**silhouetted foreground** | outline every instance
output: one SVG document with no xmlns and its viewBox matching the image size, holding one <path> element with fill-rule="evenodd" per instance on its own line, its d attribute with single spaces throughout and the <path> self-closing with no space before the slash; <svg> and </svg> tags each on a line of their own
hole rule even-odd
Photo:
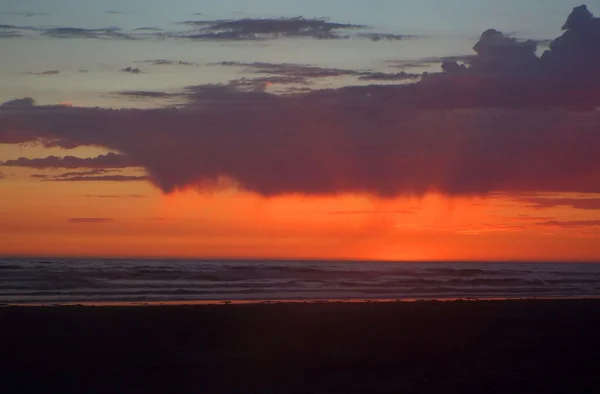
<svg viewBox="0 0 600 394">
<path fill-rule="evenodd" d="M 600 300 L 526 301 L 504 301 L 335 304 L 293 304 L 147 307 L 80 307 L 0 308 L 0 393 L 356 393 L 600 393 Z"/>
</svg>

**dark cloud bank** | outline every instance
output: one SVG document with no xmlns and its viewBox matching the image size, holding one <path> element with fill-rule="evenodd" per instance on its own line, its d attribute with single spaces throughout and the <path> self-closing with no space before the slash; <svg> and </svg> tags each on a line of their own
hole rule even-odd
<svg viewBox="0 0 600 394">
<path fill-rule="evenodd" d="M 36 106 L 31 99 L 17 99 L 0 106 L 0 143 L 34 142 L 67 148 L 85 145 L 105 147 L 118 152 L 146 170 L 149 180 L 166 193 L 185 187 L 206 188 L 235 180 L 242 188 L 268 196 L 290 193 L 308 194 L 367 193 L 385 197 L 408 194 L 421 194 L 433 189 L 448 195 L 483 195 L 490 192 L 600 192 L 600 70 L 600 20 L 591 16 L 584 6 L 574 10 L 566 24 L 564 34 L 550 44 L 550 49 L 540 57 L 535 56 L 536 42 L 522 42 L 493 30 L 485 31 L 474 48 L 476 55 L 469 58 L 446 60 L 443 73 L 424 75 L 421 81 L 410 85 L 353 87 L 281 96 L 258 91 L 243 91 L 231 85 L 214 85 L 190 87 L 185 94 L 190 103 L 184 108 L 148 110 L 114 110 Z M 294 70 L 301 77 L 309 70 Z M 279 76 L 290 77 L 286 70 Z"/>
</svg>

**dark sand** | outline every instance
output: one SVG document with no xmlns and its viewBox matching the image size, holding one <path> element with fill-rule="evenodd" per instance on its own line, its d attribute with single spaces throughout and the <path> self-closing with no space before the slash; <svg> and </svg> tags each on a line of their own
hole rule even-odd
<svg viewBox="0 0 600 394">
<path fill-rule="evenodd" d="M 298 304 L 138 307 L 0 307 L 0 393 L 382 393 L 590 393 L 600 393 L 600 300 L 532 300 L 528 301 L 474 301 L 395 303 Z"/>
</svg>

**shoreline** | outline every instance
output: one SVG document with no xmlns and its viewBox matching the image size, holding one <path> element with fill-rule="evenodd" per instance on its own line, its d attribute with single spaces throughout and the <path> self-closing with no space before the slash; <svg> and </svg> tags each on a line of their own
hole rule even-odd
<svg viewBox="0 0 600 394">
<path fill-rule="evenodd" d="M 380 303 L 384 304 L 395 303 L 443 303 L 463 301 L 467 302 L 508 301 L 529 301 L 542 300 L 546 301 L 557 300 L 599 300 L 600 296 L 587 296 L 560 296 L 504 297 L 499 296 L 485 297 L 443 297 L 421 298 L 366 298 L 298 299 L 221 299 L 201 300 L 127 301 L 85 301 L 51 302 L 0 303 L 0 308 L 13 307 L 65 307 L 70 306 L 93 307 L 132 307 L 155 306 L 191 306 L 214 305 L 243 305 L 290 304 L 329 304 Z"/>
</svg>

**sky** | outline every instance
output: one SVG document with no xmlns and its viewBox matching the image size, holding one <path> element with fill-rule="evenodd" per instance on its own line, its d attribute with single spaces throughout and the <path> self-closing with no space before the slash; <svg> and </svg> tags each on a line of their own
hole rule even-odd
<svg viewBox="0 0 600 394">
<path fill-rule="evenodd" d="M 600 71 L 600 18 L 600 1 L 536 0 L 381 0 L 277 1 L 107 0 L 3 0 L 0 9 L 0 256 L 29 256 L 413 260 L 600 261 Z"/>
</svg>

